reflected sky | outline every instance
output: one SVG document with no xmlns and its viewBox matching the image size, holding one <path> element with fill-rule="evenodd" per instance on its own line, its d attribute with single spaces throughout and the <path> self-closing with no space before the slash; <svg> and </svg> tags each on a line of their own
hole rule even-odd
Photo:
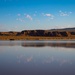
<svg viewBox="0 0 75 75">
<path fill-rule="evenodd" d="M 0 41 L 0 75 L 75 75 L 75 51 L 74 47 L 70 47 L 69 49 L 68 45 L 69 46 L 75 45 L 74 42 L 59 42 L 61 41 L 53 42 L 53 44 L 51 40 L 50 42 L 48 41 L 37 41 L 39 42 L 35 41 Z M 45 45 L 43 46 L 36 46 L 41 44 L 41 45 Z M 60 47 L 59 45 L 60 43 Z M 67 47 L 65 47 L 66 45 Z"/>
</svg>

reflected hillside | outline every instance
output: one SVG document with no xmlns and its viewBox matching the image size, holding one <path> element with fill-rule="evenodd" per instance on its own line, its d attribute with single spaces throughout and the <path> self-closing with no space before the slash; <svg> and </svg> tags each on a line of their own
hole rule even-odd
<svg viewBox="0 0 75 75">
<path fill-rule="evenodd" d="M 52 47 L 60 47 L 71 48 L 75 48 L 75 42 L 71 42 L 63 41 L 57 42 L 59 41 L 0 41 L 0 46 L 16 46 L 29 47 L 47 47 L 45 46 Z"/>
<path fill-rule="evenodd" d="M 25 47 L 47 47 L 45 46 L 52 47 L 60 47 L 71 48 L 75 48 L 75 43 L 66 43 L 58 42 L 60 43 L 54 42 L 40 42 L 36 43 L 38 42 L 35 42 L 31 43 L 22 43 L 22 46 Z"/>
<path fill-rule="evenodd" d="M 19 41 L 0 41 L 0 46 L 21 46 L 21 42 Z"/>
</svg>

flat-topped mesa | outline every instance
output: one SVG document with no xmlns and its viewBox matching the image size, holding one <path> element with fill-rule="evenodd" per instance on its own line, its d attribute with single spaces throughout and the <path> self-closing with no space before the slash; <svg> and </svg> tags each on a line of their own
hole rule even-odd
<svg viewBox="0 0 75 75">
<path fill-rule="evenodd" d="M 49 30 L 26 30 L 24 31 L 23 31 L 19 34 L 30 36 L 43 36 L 47 37 L 45 36 L 54 37 L 63 37 L 74 36 L 75 34 L 75 32 L 71 31 L 72 32 L 68 31 L 62 31 L 58 30 L 60 31 L 56 30 L 57 31 L 53 30 L 55 31 L 51 30 L 53 31 Z"/>
<path fill-rule="evenodd" d="M 44 39 L 48 40 L 46 39 L 75 39 L 75 31 L 73 27 L 73 31 L 71 28 L 71 30 L 67 29 L 60 29 L 46 30 L 24 30 L 20 32 L 16 32 L 12 31 L 8 32 L 0 32 L 0 40 L 38 40 L 42 39 L 40 40 Z"/>
<path fill-rule="evenodd" d="M 45 36 L 49 37 L 47 36 L 52 37 L 68 37 L 75 36 L 75 31 L 61 30 L 23 30 L 25 31 L 17 32 L 11 32 L 13 31 L 9 32 L 0 32 L 0 36 L 44 36 L 47 37 Z"/>
</svg>

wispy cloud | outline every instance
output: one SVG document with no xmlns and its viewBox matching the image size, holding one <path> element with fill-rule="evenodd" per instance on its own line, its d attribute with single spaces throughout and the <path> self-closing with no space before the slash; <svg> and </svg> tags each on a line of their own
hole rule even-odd
<svg viewBox="0 0 75 75">
<path fill-rule="evenodd" d="M 60 12 L 60 16 L 68 16 L 73 12 L 62 12 L 60 9 L 59 14 Z"/>
<path fill-rule="evenodd" d="M 49 13 L 46 14 L 42 13 L 42 15 L 50 18 L 50 19 L 54 19 L 54 15 L 53 15 Z"/>
<path fill-rule="evenodd" d="M 27 57 L 27 62 L 31 62 L 33 58 L 32 56 L 28 58 Z"/>
<path fill-rule="evenodd" d="M 68 12 L 71 14 L 73 12 Z"/>
<path fill-rule="evenodd" d="M 16 20 L 21 22 L 25 22 L 23 19 L 19 18 L 16 19 Z"/>
<path fill-rule="evenodd" d="M 30 15 L 26 15 L 26 19 L 27 18 L 31 20 L 32 20 L 32 17 Z"/>
<path fill-rule="evenodd" d="M 54 56 L 50 57 L 49 57 L 43 61 L 43 63 L 50 64 L 54 62 L 56 62 L 61 66 L 65 65 L 66 64 L 72 64 L 72 61 L 67 59 L 62 58 L 62 59 L 54 57 Z"/>
<path fill-rule="evenodd" d="M 45 14 L 45 16 L 51 17 L 53 15 L 49 14 Z"/>
<path fill-rule="evenodd" d="M 19 16 L 21 16 L 21 14 L 16 14 Z"/>
<path fill-rule="evenodd" d="M 36 14 L 33 14 L 33 16 L 36 16 Z"/>
</svg>

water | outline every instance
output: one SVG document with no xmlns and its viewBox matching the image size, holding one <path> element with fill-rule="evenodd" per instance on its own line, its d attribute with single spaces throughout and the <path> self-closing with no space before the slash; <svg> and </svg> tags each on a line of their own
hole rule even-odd
<svg viewBox="0 0 75 75">
<path fill-rule="evenodd" d="M 75 42 L 73 41 L 0 41 L 0 75 L 75 75 Z"/>
</svg>

